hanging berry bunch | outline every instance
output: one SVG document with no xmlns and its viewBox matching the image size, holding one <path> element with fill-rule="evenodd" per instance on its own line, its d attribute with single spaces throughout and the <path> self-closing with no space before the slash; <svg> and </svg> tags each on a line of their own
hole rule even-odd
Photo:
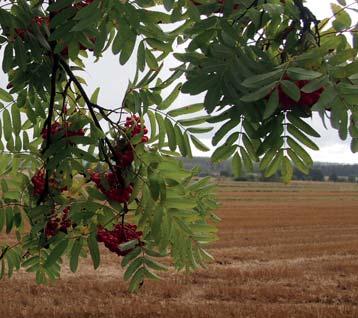
<svg viewBox="0 0 358 318">
<path fill-rule="evenodd" d="M 135 115 L 126 118 L 126 122 L 122 128 L 118 138 L 116 138 L 114 148 L 113 146 L 114 152 L 112 159 L 114 162 L 112 169 L 103 173 L 90 171 L 90 178 L 96 185 L 99 190 L 106 196 L 108 200 L 112 200 L 121 203 L 126 203 L 129 201 L 133 188 L 131 183 L 125 178 L 133 172 L 131 165 L 135 158 L 135 150 L 138 145 L 148 142 L 148 138 L 146 135 L 148 132 L 147 128 L 141 122 L 141 118 Z"/>
<path fill-rule="evenodd" d="M 126 182 L 121 174 L 120 170 L 116 169 L 115 172 L 109 171 L 103 174 L 96 172 L 90 172 L 91 181 L 95 183 L 98 189 L 106 196 L 108 200 L 112 200 L 121 203 L 125 203 L 129 201 L 132 190 L 132 185 L 126 185 Z"/>
<path fill-rule="evenodd" d="M 66 138 L 74 136 L 84 136 L 85 132 L 83 128 L 75 129 L 72 128 L 70 122 L 66 121 L 62 124 L 57 121 L 56 121 L 51 124 L 51 131 L 50 135 L 54 137 L 55 138 Z M 45 126 L 41 133 L 42 138 L 46 141 L 48 134 L 48 128 L 46 127 Z"/>
<path fill-rule="evenodd" d="M 305 93 L 302 89 L 311 82 L 308 80 L 298 80 L 294 82 L 300 92 L 300 96 L 299 100 L 293 100 L 290 96 L 286 94 L 284 88 L 280 84 L 278 88 L 279 96 L 279 101 L 280 107 L 284 110 L 290 110 L 296 107 L 301 107 L 304 111 L 309 112 L 311 107 L 318 102 L 322 93 L 323 93 L 324 89 L 325 88 L 321 87 L 314 91 L 309 93 Z M 289 79 L 288 77 L 284 79 Z"/>
<path fill-rule="evenodd" d="M 68 228 L 72 227 L 72 223 L 69 217 L 70 207 L 66 207 L 62 212 L 58 213 L 57 214 L 54 210 L 51 215 L 50 220 L 46 223 L 45 230 L 45 234 L 47 238 L 54 236 L 59 232 L 67 233 Z"/>
<path fill-rule="evenodd" d="M 130 241 L 136 240 L 139 242 L 135 245 L 141 245 L 143 244 L 140 240 L 143 234 L 141 231 L 137 231 L 137 226 L 133 224 L 124 223 L 124 224 L 120 223 L 115 225 L 113 230 L 108 230 L 102 227 L 98 228 L 97 237 L 98 242 L 103 242 L 106 247 L 112 252 L 117 254 L 119 256 L 124 256 L 131 252 L 134 247 L 126 250 L 121 250 L 120 245 Z"/>
<path fill-rule="evenodd" d="M 46 191 L 49 192 L 62 192 L 67 190 L 67 186 L 61 186 L 60 183 L 60 178 L 49 177 L 48 180 L 48 189 L 46 189 L 46 172 L 44 168 L 40 168 L 36 173 L 31 179 L 31 181 L 33 185 L 33 195 L 39 198 L 44 197 L 42 196 L 46 195 Z"/>
</svg>

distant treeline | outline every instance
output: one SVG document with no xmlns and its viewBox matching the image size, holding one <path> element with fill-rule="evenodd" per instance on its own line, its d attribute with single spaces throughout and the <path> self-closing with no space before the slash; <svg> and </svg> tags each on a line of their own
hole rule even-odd
<svg viewBox="0 0 358 318">
<path fill-rule="evenodd" d="M 295 169 L 293 179 L 296 180 L 329 181 L 341 181 L 358 182 L 358 164 L 348 165 L 349 164 L 328 163 L 316 162 L 313 166 L 308 176 Z M 233 177 L 231 166 L 231 162 L 228 160 L 218 164 L 212 164 L 209 157 L 196 157 L 191 159 L 183 158 L 182 160 L 186 168 L 200 167 L 201 171 L 200 175 L 205 176 L 209 175 L 214 176 L 220 176 Z M 263 176 L 257 165 L 254 165 L 254 169 L 253 172 L 244 172 L 238 180 L 251 180 L 264 181 L 266 180 L 273 181 L 281 179 L 279 173 L 268 179 L 263 177 Z"/>
</svg>

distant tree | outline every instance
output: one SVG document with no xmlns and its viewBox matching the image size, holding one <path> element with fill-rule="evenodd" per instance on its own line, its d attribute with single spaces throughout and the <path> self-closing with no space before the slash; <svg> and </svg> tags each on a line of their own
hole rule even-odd
<svg viewBox="0 0 358 318">
<path fill-rule="evenodd" d="M 338 178 L 336 174 L 334 173 L 332 173 L 329 177 L 329 181 L 336 182 L 338 181 Z"/>
<path fill-rule="evenodd" d="M 231 175 L 231 173 L 229 171 L 225 170 L 221 170 L 220 172 L 220 176 L 225 177 L 230 177 Z"/>
<path fill-rule="evenodd" d="M 311 180 L 316 181 L 324 181 L 324 176 L 321 170 L 319 169 L 312 169 L 309 175 Z"/>
<path fill-rule="evenodd" d="M 296 168 L 294 169 L 293 178 L 295 180 L 305 180 L 307 179 L 307 175 L 302 172 Z"/>
<path fill-rule="evenodd" d="M 354 175 L 350 176 L 349 175 L 348 180 L 349 182 L 354 183 L 356 182 L 356 176 L 352 176 Z"/>
</svg>

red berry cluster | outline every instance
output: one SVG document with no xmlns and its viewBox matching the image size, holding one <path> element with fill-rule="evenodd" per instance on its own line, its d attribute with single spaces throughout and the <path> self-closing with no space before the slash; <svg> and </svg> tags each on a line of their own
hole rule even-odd
<svg viewBox="0 0 358 318">
<path fill-rule="evenodd" d="M 34 187 L 33 194 L 39 196 L 43 195 L 45 188 L 46 181 L 45 176 L 45 170 L 43 169 L 39 169 L 31 179 L 31 181 Z M 53 178 L 49 178 L 48 183 L 50 189 L 52 189 L 57 190 L 61 192 L 67 190 L 67 187 L 59 188 L 59 185 L 57 181 Z"/>
<path fill-rule="evenodd" d="M 67 122 L 63 123 L 65 124 L 60 124 L 59 122 L 55 121 L 51 126 L 51 136 L 55 136 L 61 134 L 66 137 L 77 136 L 84 136 L 85 133 L 83 129 L 71 130 L 70 124 Z M 47 139 L 48 128 L 46 127 L 45 126 L 41 133 L 43 139 Z"/>
<path fill-rule="evenodd" d="M 34 18 L 33 18 L 32 22 L 33 24 L 35 23 L 40 27 L 45 23 L 48 28 L 50 23 L 49 17 L 44 17 L 38 16 Z"/>
<path fill-rule="evenodd" d="M 281 108 L 285 110 L 289 110 L 297 106 L 305 108 L 311 108 L 314 104 L 318 102 L 320 96 L 324 90 L 324 88 L 322 87 L 315 91 L 311 93 L 306 93 L 301 91 L 301 96 L 299 101 L 295 101 L 285 94 L 280 84 L 278 88 L 279 96 L 279 102 L 281 106 Z M 296 86 L 300 89 L 302 88 L 310 82 L 309 80 L 297 80 L 299 81 L 295 81 Z"/>
<path fill-rule="evenodd" d="M 31 25 L 36 24 L 40 27 L 45 23 L 47 26 L 48 28 L 50 22 L 48 17 L 44 17 L 39 16 L 35 17 L 31 20 Z M 16 34 L 23 40 L 24 40 L 25 36 L 26 33 L 30 31 L 27 29 L 15 29 Z"/>
<path fill-rule="evenodd" d="M 141 143 L 144 143 L 148 141 L 148 137 L 144 135 L 148 133 L 147 129 L 141 122 L 139 116 L 133 115 L 135 116 L 127 117 L 125 124 L 125 131 L 127 138 L 118 139 L 114 147 L 115 154 L 114 152 L 112 159 L 115 163 L 113 166 L 113 171 L 109 171 L 104 173 L 89 171 L 90 177 L 100 191 L 110 200 L 120 203 L 125 203 L 129 201 L 133 190 L 132 185 L 125 181 L 125 175 L 134 160 L 134 150 L 137 144 L 131 144 L 129 139 L 141 134 Z"/>
<path fill-rule="evenodd" d="M 116 165 L 120 168 L 125 168 L 131 165 L 134 160 L 134 156 L 133 149 L 129 146 L 125 146 L 123 149 L 119 150 L 117 149 L 120 147 L 116 147 L 115 151 L 115 157 Z"/>
<path fill-rule="evenodd" d="M 129 201 L 133 189 L 131 185 L 125 186 L 123 181 L 121 177 L 117 174 L 115 174 L 111 171 L 104 174 L 103 177 L 100 173 L 96 172 L 90 172 L 91 181 L 95 183 L 98 189 L 109 199 L 120 203 L 124 203 Z"/>
<path fill-rule="evenodd" d="M 135 239 L 139 240 L 143 234 L 141 231 L 137 231 L 137 225 L 125 223 L 124 225 L 120 224 L 115 225 L 114 229 L 111 231 L 104 228 L 100 227 L 97 232 L 97 238 L 98 242 L 103 242 L 110 251 L 115 253 L 119 256 L 124 256 L 129 253 L 131 249 L 123 251 L 120 250 L 119 245 Z"/>
<path fill-rule="evenodd" d="M 41 169 L 36 172 L 36 173 L 31 179 L 32 182 L 34 187 L 33 192 L 34 195 L 40 196 L 44 193 L 45 187 L 45 171 L 42 169 Z"/>
<path fill-rule="evenodd" d="M 128 140 L 120 140 L 115 147 L 115 154 L 114 159 L 118 168 L 124 168 L 129 167 L 132 163 L 134 159 L 134 154 L 133 149 L 136 145 L 129 144 Z M 132 138 L 139 134 L 143 134 L 141 138 L 141 143 L 145 143 L 149 140 L 147 135 L 148 131 L 145 125 L 142 125 L 141 121 L 139 116 L 134 115 L 130 117 L 127 117 L 124 125 L 126 129 L 126 133 L 128 138 Z"/>
<path fill-rule="evenodd" d="M 32 25 L 36 24 L 40 27 L 45 23 L 48 28 L 50 24 L 50 20 L 48 16 L 44 17 L 40 16 L 35 16 L 31 21 Z M 81 9 L 92 3 L 95 0 L 84 0 L 82 1 L 77 3 L 72 6 L 77 10 Z M 15 32 L 23 41 L 25 38 L 26 33 L 30 32 L 30 30 L 29 29 L 25 29 L 17 28 L 16 30 L 15 28 Z M 68 46 L 65 46 L 61 52 L 61 55 L 66 58 L 68 57 Z M 82 50 L 86 50 L 93 51 L 93 49 L 87 47 L 80 43 L 79 44 L 79 49 Z M 92 43 L 95 43 L 96 39 L 95 37 L 91 37 L 89 38 Z M 58 14 L 63 10 L 61 10 L 59 11 L 54 12 L 54 14 Z"/>
<path fill-rule="evenodd" d="M 41 196 L 44 194 L 45 190 L 45 186 L 46 182 L 45 177 L 45 170 L 43 169 L 39 169 L 36 173 L 31 179 L 34 188 L 33 189 L 33 195 L 37 196 Z M 67 190 L 67 187 L 65 187 L 59 188 L 59 183 L 53 178 L 49 178 L 49 189 L 57 190 L 58 191 L 62 192 Z"/>
<path fill-rule="evenodd" d="M 130 117 L 127 117 L 126 119 L 125 126 L 128 130 L 130 132 L 130 136 L 133 137 L 139 134 L 143 134 L 141 141 L 141 142 L 145 143 L 148 142 L 148 138 L 149 137 L 145 136 L 148 132 L 148 130 L 144 124 L 143 126 L 141 122 L 139 116 L 134 115 Z"/>
<path fill-rule="evenodd" d="M 62 212 L 62 215 L 56 215 L 52 217 L 51 218 L 47 223 L 45 229 L 45 233 L 46 237 L 55 236 L 59 231 L 67 233 L 67 229 L 72 226 L 71 219 L 70 221 L 68 214 L 69 216 L 70 207 L 66 207 Z"/>
</svg>

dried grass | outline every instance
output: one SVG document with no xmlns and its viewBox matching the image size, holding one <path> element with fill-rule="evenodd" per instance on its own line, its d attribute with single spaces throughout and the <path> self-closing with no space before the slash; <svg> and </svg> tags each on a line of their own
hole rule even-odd
<svg viewBox="0 0 358 318">
<path fill-rule="evenodd" d="M 81 260 L 79 273 L 73 275 L 67 268 L 63 269 L 61 280 L 49 286 L 36 286 L 32 276 L 22 272 L 10 280 L 0 281 L 0 317 L 74 318 L 115 317 L 193 317 L 197 318 L 244 317 L 266 318 L 273 317 L 313 317 L 317 318 L 358 317 L 358 200 L 357 194 L 358 185 L 325 183 L 294 183 L 289 186 L 266 183 L 243 183 L 225 182 L 220 185 L 219 196 L 222 204 L 218 213 L 224 219 L 220 226 L 220 240 L 210 248 L 217 260 L 206 269 L 189 275 L 168 272 L 162 282 L 146 282 L 138 295 L 128 295 L 126 283 L 121 280 L 122 271 L 117 257 L 105 251 L 101 269 L 94 272 L 89 261 Z"/>
</svg>

